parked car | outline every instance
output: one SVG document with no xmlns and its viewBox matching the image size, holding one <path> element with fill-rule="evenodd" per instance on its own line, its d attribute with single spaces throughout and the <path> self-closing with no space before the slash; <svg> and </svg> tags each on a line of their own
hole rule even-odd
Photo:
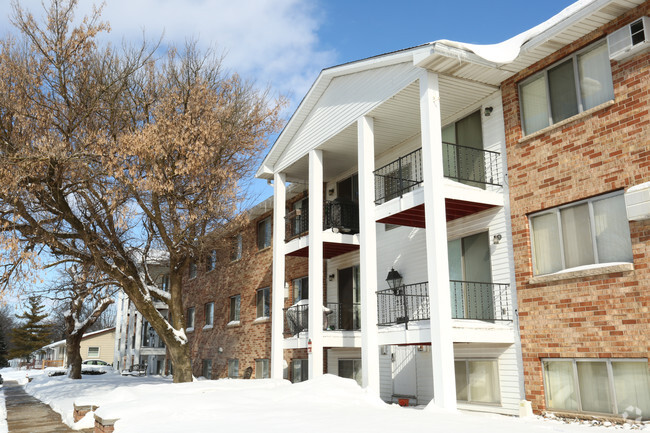
<svg viewBox="0 0 650 433">
<path fill-rule="evenodd" d="M 82 374 L 103 374 L 107 372 L 112 370 L 112 365 L 104 361 L 100 360 L 86 360 L 82 362 L 81 370 Z"/>
</svg>

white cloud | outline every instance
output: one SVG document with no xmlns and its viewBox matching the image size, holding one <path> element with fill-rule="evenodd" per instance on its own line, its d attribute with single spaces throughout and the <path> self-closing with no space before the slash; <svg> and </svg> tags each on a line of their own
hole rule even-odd
<svg viewBox="0 0 650 433">
<path fill-rule="evenodd" d="M 102 18 L 110 23 L 112 30 L 109 36 L 113 42 L 121 43 L 122 39 L 129 41 L 141 41 L 143 29 L 149 39 L 156 40 L 164 32 L 164 41 L 182 45 L 187 39 L 196 39 L 202 48 L 213 47 L 226 53 L 225 66 L 245 77 L 254 80 L 261 86 L 270 85 L 275 91 L 290 96 L 294 106 L 306 92 L 320 70 L 334 62 L 336 53 L 319 49 L 318 32 L 322 13 L 311 0 L 106 0 Z M 4 0 L 0 6 L 0 29 L 10 29 L 7 16 L 12 12 L 8 0 Z M 22 0 L 21 5 L 36 14 L 42 10 L 40 0 Z M 81 0 L 77 13 L 78 17 L 88 14 L 93 6 L 90 0 Z"/>
</svg>

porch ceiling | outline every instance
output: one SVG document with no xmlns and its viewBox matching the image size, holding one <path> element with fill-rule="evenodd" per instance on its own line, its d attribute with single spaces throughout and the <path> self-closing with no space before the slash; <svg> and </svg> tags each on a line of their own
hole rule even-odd
<svg viewBox="0 0 650 433">
<path fill-rule="evenodd" d="M 420 134 L 420 109 L 419 82 L 415 81 L 387 100 L 368 114 L 374 121 L 375 143 L 375 155 L 379 156 L 410 139 Z M 466 112 L 469 108 L 499 89 L 476 82 L 470 82 L 447 76 L 439 76 L 442 125 L 452 122 Z M 318 146 L 323 152 L 325 182 L 334 179 L 357 166 L 357 125 L 355 121 L 330 139 Z M 308 183 L 308 155 L 304 155 L 284 171 L 290 181 Z"/>
<path fill-rule="evenodd" d="M 323 259 L 329 259 L 341 255 L 348 252 L 354 251 L 359 249 L 359 245 L 347 244 L 343 243 L 323 242 Z M 309 246 L 304 247 L 288 254 L 288 256 L 303 257 L 309 257 Z"/>
<path fill-rule="evenodd" d="M 423 204 L 410 208 L 377 221 L 379 223 L 400 225 L 421 228 L 425 228 L 425 208 Z M 448 222 L 462 217 L 474 214 L 493 207 L 495 205 L 452 199 L 447 198 L 445 201 L 446 219 Z"/>
</svg>

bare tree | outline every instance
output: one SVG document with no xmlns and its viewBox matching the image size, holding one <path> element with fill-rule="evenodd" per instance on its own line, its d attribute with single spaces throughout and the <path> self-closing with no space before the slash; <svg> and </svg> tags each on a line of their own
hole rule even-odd
<svg viewBox="0 0 650 433">
<path fill-rule="evenodd" d="M 236 75 L 222 73 L 220 59 L 202 54 L 191 44 L 179 53 L 174 49 L 162 60 L 153 59 L 144 48 L 117 53 L 110 47 L 99 48 L 95 36 L 108 27 L 99 21 L 99 11 L 72 28 L 72 14 L 77 1 L 53 0 L 44 24 L 37 23 L 32 16 L 14 4 L 14 22 L 24 39 L 17 41 L 10 38 L 0 43 L 0 184 L 0 224 L 6 264 L 1 281 L 6 286 L 34 260 L 34 249 L 43 248 L 55 258 L 47 266 L 73 261 L 91 267 L 118 284 L 166 344 L 174 366 L 174 381 L 183 382 L 192 380 L 181 292 L 183 279 L 193 258 L 199 257 L 206 234 L 219 231 L 233 220 L 242 196 L 242 181 L 251 175 L 269 135 L 278 131 L 281 101 L 270 102 L 267 92 L 260 92 Z M 162 260 L 169 264 L 169 292 L 157 288 L 146 264 Z M 154 297 L 168 304 L 169 320 L 154 307 Z"/>
</svg>

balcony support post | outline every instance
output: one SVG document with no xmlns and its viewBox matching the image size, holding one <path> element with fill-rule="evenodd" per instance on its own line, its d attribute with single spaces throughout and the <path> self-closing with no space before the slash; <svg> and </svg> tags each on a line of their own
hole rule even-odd
<svg viewBox="0 0 650 433">
<path fill-rule="evenodd" d="M 361 314 L 362 348 L 362 386 L 379 397 L 379 363 L 377 301 L 377 251 L 374 194 L 374 126 L 373 119 L 369 117 L 361 117 L 358 121 L 358 167 L 359 189 L 360 255 Z"/>
<path fill-rule="evenodd" d="M 286 175 L 283 173 L 274 173 L 274 180 L 273 243 L 273 260 L 271 300 L 271 305 L 272 309 L 271 316 L 272 321 L 271 326 L 271 377 L 275 379 L 282 379 L 284 366 L 283 357 L 283 328 L 284 316 L 283 312 L 284 302 L 285 270 L 284 240 L 285 228 L 286 202 Z"/>
<path fill-rule="evenodd" d="M 309 242 L 309 255 L 308 262 L 309 288 L 308 337 L 311 341 L 311 351 L 308 356 L 309 380 L 323 375 L 323 237 L 323 156 L 321 150 L 310 150 L 309 155 Z"/>
<path fill-rule="evenodd" d="M 439 83 L 437 75 L 423 69 L 420 79 L 420 103 L 424 196 L 425 210 L 427 269 L 429 285 L 432 366 L 433 370 L 434 400 L 437 406 L 452 410 L 456 409 L 456 398 L 453 343 L 451 336 L 452 332 L 451 307 L 447 250 L 447 234 L 445 200 L 442 185 L 444 184 Z"/>
</svg>

